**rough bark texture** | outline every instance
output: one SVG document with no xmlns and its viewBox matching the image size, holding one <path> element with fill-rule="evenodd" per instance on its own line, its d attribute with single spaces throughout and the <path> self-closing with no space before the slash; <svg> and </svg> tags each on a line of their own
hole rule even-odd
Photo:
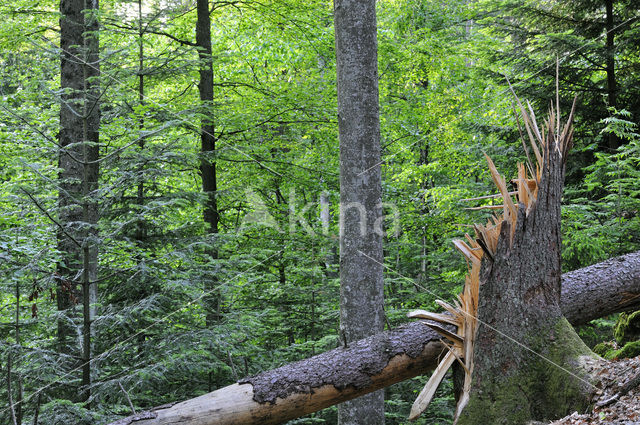
<svg viewBox="0 0 640 425">
<path fill-rule="evenodd" d="M 341 348 L 246 379 L 240 382 L 255 383 L 256 387 L 236 384 L 221 389 L 199 398 L 141 413 L 137 421 L 132 417 L 126 418 L 116 424 L 157 425 L 165 423 L 200 424 L 263 424 L 266 417 L 270 418 L 268 423 L 279 423 L 301 416 L 402 380 L 428 373 L 437 365 L 444 349 L 435 333 L 421 323 L 416 322 L 388 331 L 351 344 L 348 349 Z M 618 312 L 640 309 L 640 251 L 568 273 L 563 275 L 562 310 L 573 325 Z M 393 371 L 372 376 L 364 371 L 375 374 L 390 357 L 393 364 Z M 628 297 L 617 296 L 621 292 L 626 293 Z M 423 352 L 412 358 L 421 348 Z M 334 384 L 343 389 L 331 388 Z M 606 279 L 612 279 L 608 286 Z M 397 353 L 391 359 L 390 353 Z M 367 350 L 368 345 L 375 349 Z"/>
<path fill-rule="evenodd" d="M 617 85 L 615 71 L 615 36 L 613 0 L 605 0 L 605 9 L 606 13 L 605 17 L 606 39 L 606 60 L 607 88 L 607 106 L 613 108 L 617 108 Z M 608 134 L 608 146 L 611 151 L 615 151 L 619 146 L 619 141 L 617 136 L 613 132 Z"/>
<path fill-rule="evenodd" d="M 154 411 L 141 413 L 146 419 L 136 421 L 134 417 L 126 418 L 112 425 L 133 424 L 139 425 L 182 424 L 196 425 L 214 424 L 218 425 L 243 424 L 277 424 L 365 394 L 431 370 L 436 366 L 439 355 L 444 348 L 440 342 L 441 337 L 421 323 L 415 322 L 353 343 L 347 348 L 338 348 L 306 360 L 294 363 L 242 380 L 238 383 L 206 395 L 165 408 L 159 408 Z"/>
<path fill-rule="evenodd" d="M 340 276 L 341 284 L 340 325 L 341 337 L 347 344 L 381 331 L 384 325 L 383 297 L 382 234 L 375 227 L 381 227 L 382 213 L 381 197 L 380 144 L 375 0 L 334 0 L 337 72 L 338 116 L 340 147 L 340 195 L 341 205 L 340 228 Z M 343 425 L 380 425 L 384 423 L 384 395 L 382 391 L 340 406 L 338 412 L 339 423 Z"/>
<path fill-rule="evenodd" d="M 480 322 L 474 347 L 475 364 L 470 400 L 457 422 L 461 425 L 481 424 L 523 424 L 531 420 L 543 420 L 586 409 L 591 389 L 590 378 L 581 366 L 581 357 L 593 355 L 563 316 L 560 306 L 561 297 L 561 251 L 560 212 L 564 175 L 564 159 L 555 147 L 554 136 L 549 132 L 545 149 L 543 169 L 536 204 L 527 216 L 523 205 L 519 206 L 515 232 L 510 243 L 511 227 L 508 220 L 503 222 L 497 249 L 493 261 L 485 259 L 482 266 L 478 316 Z"/>
<path fill-rule="evenodd" d="M 573 326 L 585 324 L 592 320 L 619 312 L 640 310 L 640 251 L 610 259 L 600 263 L 567 273 L 562 275 L 562 285 L 561 306 L 563 314 Z"/>
<path fill-rule="evenodd" d="M 96 311 L 89 306 L 96 303 L 97 247 L 96 243 L 98 214 L 97 207 L 92 195 L 98 185 L 99 131 L 100 116 L 99 97 L 99 75 L 98 22 L 94 13 L 98 10 L 98 0 L 61 0 L 60 5 L 61 74 L 62 102 L 60 114 L 59 187 L 59 220 L 64 229 L 58 232 L 58 248 L 62 254 L 58 267 L 57 306 L 59 311 L 67 310 L 80 300 L 78 285 L 82 284 L 83 322 L 83 345 L 80 350 L 73 345 L 76 335 L 74 319 L 65 315 L 58 320 L 58 342 L 60 351 L 78 356 L 83 359 L 83 375 L 82 382 L 85 387 L 83 399 L 89 399 L 88 387 L 90 380 L 91 323 Z"/>
<path fill-rule="evenodd" d="M 199 94 L 206 118 L 202 119 L 200 132 L 201 140 L 201 151 L 202 155 L 200 166 L 203 192 L 206 196 L 203 214 L 209 233 L 215 237 L 219 231 L 219 214 L 217 202 L 217 180 L 215 156 L 216 152 L 216 143 L 214 122 L 212 114 L 212 106 L 214 98 L 214 87 L 212 57 L 211 24 L 208 0 L 197 0 L 196 44 L 198 49 L 200 64 Z M 206 279 L 204 289 L 207 293 L 204 298 L 206 313 L 206 320 L 207 326 L 212 326 L 220 320 L 220 293 L 216 289 L 218 282 L 217 276 L 213 275 Z M 218 251 L 215 246 L 207 251 L 214 262 L 218 259 Z M 214 239 L 213 244 L 217 243 Z"/>
<path fill-rule="evenodd" d="M 99 23 L 97 14 L 99 10 L 99 0 L 85 0 L 84 9 L 84 61 L 83 68 L 84 76 L 83 145 L 83 188 L 82 192 L 83 214 L 83 221 L 86 225 L 83 242 L 83 276 L 82 280 L 83 296 L 83 375 L 82 380 L 83 392 L 82 397 L 83 401 L 88 401 L 90 397 L 90 387 L 92 380 L 92 324 L 96 316 L 97 290 L 98 248 L 97 240 L 98 236 L 97 226 L 99 215 L 95 192 L 98 187 L 99 169 L 98 163 L 99 153 L 100 102 L 99 65 Z"/>
<path fill-rule="evenodd" d="M 82 267 L 81 256 L 81 247 L 77 242 L 81 241 L 81 235 L 77 228 L 82 219 L 82 209 L 80 204 L 82 177 L 82 155 L 81 144 L 83 137 L 83 93 L 84 85 L 83 70 L 81 61 L 83 40 L 84 20 L 82 13 L 84 6 L 84 0 L 61 0 L 60 5 L 61 16 L 60 21 L 60 40 L 62 52 L 61 63 L 61 87 L 63 91 L 61 98 L 59 139 L 61 148 L 59 152 L 59 166 L 61 170 L 59 176 L 59 218 L 61 225 L 65 227 L 65 232 L 58 231 L 58 249 L 63 254 L 57 268 L 59 278 L 56 295 L 58 311 L 64 311 L 73 306 Z M 58 320 L 58 341 L 60 351 L 69 352 L 75 334 L 73 325 L 64 317 Z"/>
</svg>

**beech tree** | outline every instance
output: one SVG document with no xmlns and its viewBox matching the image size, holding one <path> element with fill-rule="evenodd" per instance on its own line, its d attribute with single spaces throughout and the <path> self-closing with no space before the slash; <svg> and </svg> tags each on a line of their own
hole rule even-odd
<svg viewBox="0 0 640 425">
<path fill-rule="evenodd" d="M 383 269 L 382 234 L 380 230 L 382 217 L 381 158 L 378 90 L 376 21 L 375 0 L 335 0 L 334 7 L 337 71 L 338 121 L 340 145 L 340 309 L 340 336 L 345 346 L 357 340 L 381 331 L 384 325 L 383 294 Z M 361 424 L 375 425 L 384 423 L 384 392 L 377 392 L 339 406 L 339 423 L 343 425 Z"/>
</svg>

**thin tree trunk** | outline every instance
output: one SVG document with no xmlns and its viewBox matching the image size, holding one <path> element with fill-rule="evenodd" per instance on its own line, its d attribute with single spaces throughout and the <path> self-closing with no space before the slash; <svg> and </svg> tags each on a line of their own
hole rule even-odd
<svg viewBox="0 0 640 425">
<path fill-rule="evenodd" d="M 100 87 L 98 79 L 100 75 L 99 66 L 99 23 L 97 14 L 99 10 L 99 0 L 85 0 L 84 7 L 84 61 L 83 65 L 84 81 L 83 144 L 83 218 L 86 228 L 84 232 L 83 249 L 83 271 L 82 275 L 83 297 L 83 373 L 82 384 L 84 389 L 82 399 L 87 402 L 90 398 L 90 388 L 92 380 L 92 339 L 93 333 L 91 328 L 96 314 L 95 306 L 97 302 L 97 269 L 98 251 L 97 236 L 98 208 L 94 192 L 98 189 L 99 163 Z"/>
<path fill-rule="evenodd" d="M 61 0 L 60 5 L 61 73 L 62 103 L 60 111 L 60 126 L 59 137 L 60 141 L 59 162 L 60 169 L 58 202 L 60 223 L 66 230 L 57 232 L 58 250 L 62 253 L 60 261 L 57 266 L 58 281 L 56 297 L 58 310 L 65 313 L 58 321 L 58 351 L 69 354 L 73 352 L 74 327 L 71 315 L 68 311 L 77 301 L 77 285 L 82 268 L 80 239 L 82 239 L 77 225 L 82 219 L 82 209 L 79 204 L 82 191 L 82 171 L 83 105 L 84 74 L 82 64 L 82 54 L 84 22 L 82 11 L 84 7 L 84 0 Z"/>
<path fill-rule="evenodd" d="M 614 0 L 605 0 L 606 18 L 606 62 L 607 88 L 608 106 L 612 108 L 617 108 L 617 85 L 615 71 L 615 37 L 613 3 Z M 608 143 L 610 151 L 615 151 L 619 146 L 619 141 L 617 137 L 614 133 L 608 133 Z"/>
<path fill-rule="evenodd" d="M 147 230 L 143 216 L 143 210 L 145 203 L 145 188 L 144 184 L 145 172 L 145 163 L 139 165 L 140 172 L 135 203 L 137 207 L 136 211 L 138 215 L 135 233 L 135 240 L 139 248 L 142 248 L 147 238 Z M 144 37 L 145 33 L 143 23 L 142 0 L 138 0 L 138 102 L 142 107 L 145 103 L 144 54 Z M 143 132 L 145 124 L 144 113 L 140 115 L 138 124 L 139 134 L 139 139 L 138 146 L 142 156 L 145 146 L 145 137 Z M 138 350 L 139 354 L 143 352 L 146 335 L 145 331 L 140 331 L 137 336 Z M 143 287 L 142 291 L 144 295 L 148 295 L 148 289 Z M 144 328 L 143 324 L 140 328 Z"/>
<path fill-rule="evenodd" d="M 15 418 L 17 425 L 22 425 L 23 407 L 23 392 L 22 377 L 20 373 L 16 371 L 17 391 L 17 397 L 15 413 Z M 16 348 L 20 350 L 21 346 L 20 327 L 20 286 L 18 281 L 16 281 L 16 294 L 15 329 Z M 18 351 L 18 358 L 20 355 L 20 351 Z"/>
<path fill-rule="evenodd" d="M 8 396 L 9 410 L 13 425 L 17 425 L 17 421 L 15 409 L 15 405 L 13 402 L 12 388 L 11 384 L 12 378 L 11 379 L 12 369 L 12 355 L 11 350 L 8 351 L 7 366 L 7 392 Z"/>
<path fill-rule="evenodd" d="M 319 197 L 320 213 L 320 218 L 322 229 L 322 233 L 327 239 L 327 243 L 322 253 L 323 259 L 322 267 L 325 273 L 326 279 L 333 279 L 338 277 L 338 274 L 335 270 L 337 255 L 337 247 L 333 239 L 329 234 L 331 220 L 329 191 L 322 191 Z"/>
<path fill-rule="evenodd" d="M 381 159 L 377 59 L 376 13 L 374 0 L 334 0 L 334 7 L 337 71 L 338 115 L 340 151 L 340 279 L 341 283 L 340 304 L 340 331 L 343 342 L 347 344 L 381 331 L 384 325 L 383 296 L 382 235 L 376 228 L 382 221 L 381 172 L 380 167 Z M 384 392 L 380 391 L 339 406 L 338 417 L 340 425 L 384 425 Z"/>
<path fill-rule="evenodd" d="M 81 286 L 83 309 L 83 340 L 81 349 L 82 369 L 83 400 L 88 400 L 91 380 L 91 323 L 95 315 L 94 305 L 97 297 L 97 287 L 95 283 L 97 272 L 97 230 L 98 210 L 92 194 L 98 186 L 99 130 L 100 117 L 99 96 L 99 69 L 97 0 L 61 0 L 61 86 L 63 90 L 60 117 L 60 139 L 59 164 L 61 169 L 59 184 L 59 218 L 66 231 L 58 233 L 58 248 L 63 254 L 58 267 L 57 303 L 60 311 L 69 310 L 78 300 L 78 282 Z M 72 315 L 68 314 L 58 321 L 58 343 L 60 352 L 73 354 L 74 325 Z"/>
<path fill-rule="evenodd" d="M 144 33 L 142 7 L 142 0 L 138 0 L 138 41 L 139 45 L 138 58 L 138 99 L 140 106 L 144 105 L 145 101 L 144 68 Z M 142 214 L 142 209 L 145 203 L 144 172 L 144 164 L 141 164 L 141 174 L 137 189 L 136 203 L 138 207 L 138 214 Z M 142 219 L 138 219 L 136 227 L 136 240 L 138 244 L 142 244 L 146 238 L 146 228 Z M 143 132 L 145 123 L 144 118 L 144 114 L 140 114 L 138 126 L 140 132 L 138 146 L 142 154 L 145 146 L 145 139 Z"/>
<path fill-rule="evenodd" d="M 33 420 L 32 425 L 38 425 L 39 414 L 41 401 L 42 393 L 42 391 L 41 391 L 37 393 L 37 395 L 34 412 Z"/>
<path fill-rule="evenodd" d="M 418 284 L 426 285 L 429 277 L 428 268 L 428 256 L 427 225 L 425 223 L 421 229 L 421 263 L 420 272 L 418 280 Z M 429 179 L 425 179 L 420 186 L 422 190 L 421 195 L 420 215 L 423 217 L 427 216 L 430 212 L 428 203 L 426 201 L 425 196 L 430 185 Z M 419 151 L 420 156 L 418 164 L 421 166 L 425 166 L 429 164 L 429 153 L 430 147 L 428 141 L 425 141 L 424 147 L 420 146 Z M 417 293 L 420 289 L 414 282 L 414 287 Z"/>
<path fill-rule="evenodd" d="M 200 169 L 202 177 L 203 192 L 206 196 L 203 215 L 209 234 L 213 236 L 211 243 L 212 247 L 207 250 L 214 264 L 218 260 L 219 256 L 216 237 L 219 232 L 219 212 L 217 202 L 216 148 L 215 128 L 213 119 L 214 83 L 212 60 L 211 24 L 208 0 L 197 0 L 196 44 L 200 61 L 200 71 L 199 92 L 205 118 L 202 119 L 200 132 L 201 140 L 201 158 Z M 212 326 L 220 320 L 221 294 L 218 288 L 219 280 L 217 276 L 213 275 L 206 279 L 204 289 L 207 294 L 204 298 L 206 314 L 206 326 Z"/>
</svg>

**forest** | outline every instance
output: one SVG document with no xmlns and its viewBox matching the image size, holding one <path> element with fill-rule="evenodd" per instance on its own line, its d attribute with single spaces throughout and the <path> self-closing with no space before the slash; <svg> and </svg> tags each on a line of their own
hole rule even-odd
<svg viewBox="0 0 640 425">
<path fill-rule="evenodd" d="M 640 363 L 640 0 L 11 0 L 0 7 L 0 423 L 12 425 L 155 424 L 265 424 L 416 425 L 541 423 L 617 405 L 638 421 L 640 394 L 628 401 L 640 379 L 630 371 Z M 596 381 L 595 366 L 620 369 L 620 393 L 606 392 Z M 610 410 L 598 411 L 599 422 L 564 423 L 616 423 Z"/>
</svg>

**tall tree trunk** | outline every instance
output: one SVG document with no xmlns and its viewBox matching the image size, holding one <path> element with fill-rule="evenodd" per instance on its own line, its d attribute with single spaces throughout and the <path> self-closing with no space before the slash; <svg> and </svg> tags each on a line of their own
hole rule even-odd
<svg viewBox="0 0 640 425">
<path fill-rule="evenodd" d="M 88 401 L 90 397 L 90 387 L 92 380 L 92 338 L 93 334 L 91 327 L 96 315 L 95 306 L 97 302 L 98 231 L 97 226 L 99 215 L 95 192 L 98 188 L 99 168 L 100 87 L 98 79 L 100 75 L 99 64 L 99 23 L 98 18 L 99 0 L 85 0 L 84 23 L 85 30 L 84 39 L 84 62 L 83 66 L 84 78 L 83 148 L 83 220 L 86 227 L 83 240 L 83 375 L 82 383 L 83 387 L 82 401 Z"/>
<path fill-rule="evenodd" d="M 82 169 L 81 143 L 83 136 L 82 107 L 83 103 L 84 75 L 81 62 L 83 41 L 84 19 L 82 13 L 84 6 L 84 0 L 61 0 L 60 5 L 61 16 L 60 21 L 60 40 L 62 53 L 61 62 L 61 74 L 62 102 L 60 113 L 59 190 L 59 216 L 61 224 L 65 227 L 65 232 L 58 231 L 58 250 L 62 253 L 60 261 L 57 266 L 59 281 L 57 288 L 57 306 L 59 311 L 65 311 L 72 307 L 77 297 L 77 284 L 81 267 L 80 233 L 77 228 L 77 223 L 81 222 L 82 212 L 79 202 L 81 195 Z M 60 352 L 70 353 L 74 334 L 74 327 L 69 317 L 58 318 L 58 343 Z"/>
<path fill-rule="evenodd" d="M 145 32 L 143 24 L 142 0 L 138 0 L 138 79 L 138 100 L 140 105 L 145 105 L 144 65 L 144 38 Z M 144 174 L 144 163 L 141 166 L 141 177 L 137 189 L 136 203 L 139 209 L 137 213 L 141 214 L 145 201 Z M 138 244 L 141 246 L 146 238 L 146 230 L 144 221 L 141 217 L 137 222 L 135 238 Z M 145 122 L 144 118 L 144 114 L 141 114 L 138 125 L 140 132 L 138 146 L 142 154 L 145 146 L 145 138 L 143 134 Z"/>
<path fill-rule="evenodd" d="M 68 311 L 78 300 L 78 283 L 81 287 L 83 308 L 83 340 L 81 349 L 83 397 L 86 401 L 89 397 L 91 346 L 91 323 L 96 311 L 90 306 L 96 303 L 97 291 L 95 282 L 97 273 L 97 232 L 98 208 L 92 196 L 98 185 L 99 131 L 100 116 L 99 99 L 99 69 L 97 0 L 60 0 L 61 50 L 61 87 L 63 91 L 60 115 L 59 188 L 59 217 L 64 230 L 58 232 L 58 248 L 62 254 L 58 267 L 57 305 L 59 311 Z M 77 351 L 72 347 L 75 334 L 72 315 L 66 314 L 58 322 L 58 344 L 60 352 L 72 354 Z"/>
<path fill-rule="evenodd" d="M 561 204 L 565 166 L 572 130 L 563 132 L 552 113 L 547 127 L 539 130 L 545 133 L 545 142 L 540 143 L 543 152 L 537 199 L 530 207 L 521 202 L 513 209 L 506 210 L 495 252 L 483 255 L 478 306 L 479 325 L 475 340 L 470 398 L 459 419 L 458 424 L 524 424 L 531 420 L 542 420 L 561 417 L 576 410 L 581 411 L 587 408 L 592 390 L 591 379 L 584 365 L 585 360 L 594 355 L 583 343 L 564 316 L 561 307 Z M 508 217 L 512 217 L 517 214 L 515 225 Z"/>
<path fill-rule="evenodd" d="M 617 87 L 615 71 L 615 38 L 614 19 L 613 4 L 614 0 L 605 0 L 606 18 L 606 63 L 607 87 L 608 107 L 617 108 Z M 613 133 L 608 133 L 608 146 L 611 151 L 615 151 L 619 146 L 619 141 L 617 136 Z"/>
<path fill-rule="evenodd" d="M 147 238 L 147 228 L 142 214 L 145 203 L 145 189 L 144 182 L 145 174 L 144 172 L 145 166 L 144 162 L 140 166 L 140 174 L 135 202 L 138 215 L 135 232 L 135 240 L 139 248 L 142 249 Z M 145 103 L 144 44 L 145 28 L 143 24 L 143 17 L 142 0 L 138 0 L 138 102 L 142 107 Z M 144 114 L 141 114 L 138 122 L 139 136 L 138 146 L 142 156 L 145 146 L 145 140 L 144 131 L 145 123 Z M 143 353 L 146 334 L 143 330 L 138 333 L 136 338 L 138 343 L 138 353 Z M 146 287 L 142 294 L 148 295 Z M 143 262 L 141 257 L 138 262 Z M 140 328 L 144 328 L 143 324 Z"/>
<path fill-rule="evenodd" d="M 216 150 L 215 128 L 212 113 L 214 96 L 210 13 L 208 0 L 197 0 L 196 44 L 200 61 L 200 71 L 199 92 L 205 118 L 201 122 L 201 151 L 202 155 L 200 167 L 202 178 L 202 185 L 205 196 L 204 215 L 204 220 L 208 228 L 208 232 L 213 236 L 212 247 L 207 250 L 213 262 L 218 260 L 219 255 L 215 238 L 219 232 L 219 214 L 217 202 L 217 181 L 215 156 Z M 220 292 L 217 288 L 219 280 L 217 276 L 213 275 L 205 281 L 204 291 L 208 294 L 204 297 L 207 326 L 212 326 L 220 320 Z"/>
<path fill-rule="evenodd" d="M 383 330 L 384 323 L 383 301 L 382 234 L 376 228 L 382 220 L 380 159 L 381 157 L 377 62 L 376 13 L 374 0 L 334 0 L 334 6 L 337 70 L 338 114 L 340 153 L 340 277 L 341 283 L 340 306 L 340 333 L 345 345 Z M 384 393 L 380 391 L 340 405 L 338 411 L 339 423 L 343 425 L 376 425 L 384 423 Z"/>
</svg>

